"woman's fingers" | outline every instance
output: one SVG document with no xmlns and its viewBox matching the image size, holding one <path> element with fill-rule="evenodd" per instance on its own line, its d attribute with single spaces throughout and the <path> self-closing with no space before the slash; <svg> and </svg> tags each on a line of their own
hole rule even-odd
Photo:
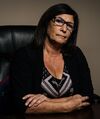
<svg viewBox="0 0 100 119">
<path fill-rule="evenodd" d="M 34 96 L 32 97 L 33 96 L 30 97 L 26 100 L 25 105 L 30 107 L 31 105 L 31 103 L 35 103 L 36 99 L 35 101 Z"/>
<path fill-rule="evenodd" d="M 34 94 L 29 94 L 25 95 L 22 99 L 24 100 L 27 99 L 32 96 L 34 96 Z"/>
<path fill-rule="evenodd" d="M 77 94 L 73 96 L 71 102 L 71 104 L 70 104 L 72 108 L 72 110 L 77 109 L 82 109 L 82 108 L 87 106 L 91 104 L 87 101 L 89 98 L 88 96 L 82 96 L 78 94 Z"/>
<path fill-rule="evenodd" d="M 79 109 L 83 109 L 85 107 L 90 105 L 90 103 L 88 102 L 84 102 L 80 104 L 77 108 L 79 111 Z"/>
<path fill-rule="evenodd" d="M 27 94 L 29 95 L 25 95 L 23 98 L 23 100 L 26 100 L 25 105 L 28 106 L 29 106 L 29 105 L 33 100 L 35 96 L 34 94 Z"/>
<path fill-rule="evenodd" d="M 88 102 L 84 102 L 80 104 L 79 107 L 84 107 L 90 105 L 90 103 Z"/>
<path fill-rule="evenodd" d="M 76 107 L 79 109 L 81 109 L 85 107 L 90 105 L 90 103 L 86 101 L 90 98 L 87 96 L 81 96 L 79 99 L 79 105 Z"/>
<path fill-rule="evenodd" d="M 77 99 L 75 98 L 80 99 L 86 100 L 90 97 L 86 96 L 82 96 L 79 94 L 77 94 L 72 97 L 75 99 Z"/>
<path fill-rule="evenodd" d="M 41 96 L 42 95 L 39 94 L 35 95 L 33 98 L 32 96 L 32 100 L 30 99 L 29 107 L 34 106 L 35 106 L 41 103 Z"/>
<path fill-rule="evenodd" d="M 46 96 L 42 95 L 37 99 L 36 103 L 34 103 L 34 106 L 38 106 L 40 104 L 44 101 L 48 99 Z"/>
<path fill-rule="evenodd" d="M 82 102 L 86 101 L 90 98 L 87 96 L 83 96 L 81 99 Z"/>
<path fill-rule="evenodd" d="M 79 102 L 80 103 L 88 100 L 90 98 L 87 96 L 82 96 L 78 94 L 77 94 L 73 96 L 73 100 L 75 100 Z"/>
<path fill-rule="evenodd" d="M 43 102 L 43 101 L 47 100 L 47 97 L 41 94 L 35 94 L 37 95 L 31 94 L 27 94 L 29 95 L 25 95 L 23 98 L 25 101 L 26 99 L 25 105 L 31 107 L 32 106 L 36 106 Z"/>
</svg>

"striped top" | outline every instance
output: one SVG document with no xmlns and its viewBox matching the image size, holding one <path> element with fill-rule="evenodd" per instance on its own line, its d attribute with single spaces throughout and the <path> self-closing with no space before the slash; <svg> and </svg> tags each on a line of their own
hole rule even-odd
<svg viewBox="0 0 100 119">
<path fill-rule="evenodd" d="M 72 91 L 73 92 L 72 88 L 73 90 L 72 85 L 72 81 L 69 74 L 68 73 L 66 66 L 64 64 L 63 76 L 62 74 L 62 79 L 58 79 L 51 75 L 48 70 L 44 67 L 43 70 L 43 75 L 42 79 L 41 86 L 45 94 L 49 96 L 50 97 L 56 98 L 57 97 L 62 97 L 66 95 L 66 96 L 71 95 Z"/>
</svg>

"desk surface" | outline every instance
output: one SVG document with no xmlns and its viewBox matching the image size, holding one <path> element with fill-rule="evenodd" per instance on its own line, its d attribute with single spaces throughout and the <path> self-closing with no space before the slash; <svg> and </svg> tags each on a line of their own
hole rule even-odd
<svg viewBox="0 0 100 119">
<path fill-rule="evenodd" d="M 0 119 L 100 119 L 100 104 L 96 104 L 91 107 L 93 108 L 87 108 L 80 110 L 69 113 L 63 114 L 38 114 L 28 115 L 20 116 L 19 115 L 13 116 L 12 115 L 6 116 L 0 116 Z"/>
</svg>

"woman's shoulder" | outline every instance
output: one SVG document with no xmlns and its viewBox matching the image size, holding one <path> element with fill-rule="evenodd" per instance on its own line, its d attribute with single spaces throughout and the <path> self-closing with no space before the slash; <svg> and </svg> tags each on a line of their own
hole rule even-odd
<svg viewBox="0 0 100 119">
<path fill-rule="evenodd" d="M 70 47 L 67 53 L 68 54 L 64 54 L 65 59 L 68 60 L 69 58 L 69 61 L 78 62 L 82 62 L 80 61 L 85 62 L 86 62 L 86 58 L 83 52 L 79 46 L 73 46 L 71 47 Z"/>
<path fill-rule="evenodd" d="M 74 51 L 74 52 L 77 57 L 81 57 L 84 58 L 82 57 L 86 58 L 85 57 L 84 53 L 80 47 L 76 46 L 75 50 Z"/>
<path fill-rule="evenodd" d="M 15 51 L 14 56 L 18 56 L 22 57 L 22 56 L 31 54 L 35 54 L 36 51 L 37 53 L 37 51 L 33 44 L 29 44 L 25 46 L 20 48 Z"/>
<path fill-rule="evenodd" d="M 73 51 L 72 59 L 76 61 L 76 63 L 80 64 L 84 64 L 82 65 L 86 66 L 88 65 L 87 59 L 80 47 L 76 46 Z"/>
<path fill-rule="evenodd" d="M 64 52 L 64 55 L 69 56 L 71 56 L 82 55 L 83 53 L 80 47 L 78 46 L 71 46 L 67 48 L 66 52 Z"/>
<path fill-rule="evenodd" d="M 15 63 L 15 62 L 27 62 L 30 59 L 30 57 L 32 54 L 31 52 L 33 51 L 34 52 L 34 50 L 32 50 L 32 45 L 27 45 L 27 46 L 22 47 L 16 50 L 14 53 L 12 57 L 12 63 Z M 34 53 L 33 54 L 34 54 Z"/>
</svg>

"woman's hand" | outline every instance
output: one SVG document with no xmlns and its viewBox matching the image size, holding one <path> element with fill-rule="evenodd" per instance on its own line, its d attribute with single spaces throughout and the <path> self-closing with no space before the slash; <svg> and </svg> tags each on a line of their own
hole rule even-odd
<svg viewBox="0 0 100 119">
<path fill-rule="evenodd" d="M 73 96 L 72 97 L 69 101 L 69 106 L 71 110 L 79 109 L 83 109 L 82 108 L 87 106 L 91 104 L 87 101 L 89 98 L 88 96 L 82 96 L 78 94 L 77 94 Z"/>
<path fill-rule="evenodd" d="M 26 95 L 21 99 L 26 100 L 25 105 L 29 107 L 36 107 L 37 106 L 46 100 L 48 100 L 48 99 L 45 95 L 41 94 L 30 94 Z"/>
</svg>

